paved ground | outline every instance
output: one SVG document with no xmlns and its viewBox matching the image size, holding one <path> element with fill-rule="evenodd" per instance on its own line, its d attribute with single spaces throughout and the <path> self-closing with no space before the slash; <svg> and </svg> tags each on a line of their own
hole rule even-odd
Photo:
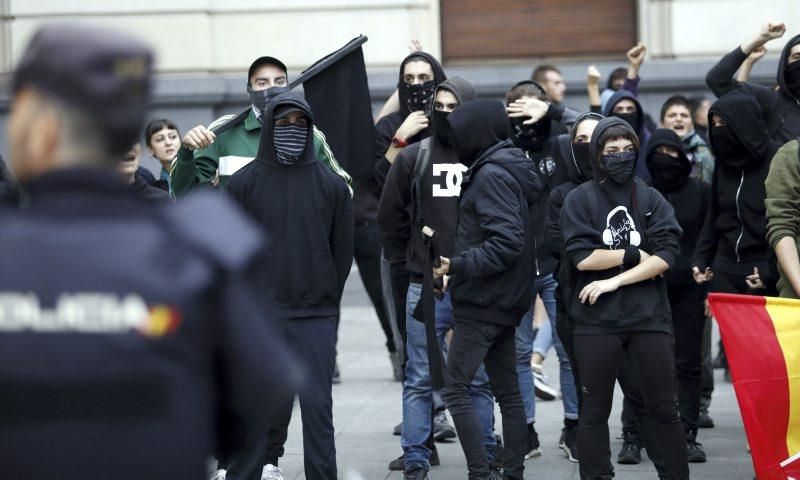
<svg viewBox="0 0 800 480">
<path fill-rule="evenodd" d="M 384 347 L 385 338 L 354 268 L 345 293 L 339 343 L 339 361 L 343 383 L 334 387 L 334 417 L 340 476 L 342 480 L 402 479 L 402 472 L 390 472 L 387 467 L 389 461 L 402 453 L 398 437 L 391 435 L 392 429 L 401 419 L 401 384 L 392 381 L 390 363 Z M 693 479 L 751 480 L 754 476 L 740 416 L 731 384 L 723 383 L 719 370 L 711 413 L 717 425 L 715 429 L 701 430 L 699 441 L 704 444 L 709 460 L 706 464 L 692 464 L 691 471 Z M 557 445 L 562 423 L 560 401 L 546 402 L 539 401 L 537 405 L 537 428 L 542 444 L 543 456 L 526 461 L 525 479 L 579 479 L 577 464 L 568 462 Z M 431 470 L 428 477 L 433 480 L 466 479 L 467 473 L 462 451 L 457 441 L 438 445 L 442 465 Z M 302 466 L 302 436 L 299 409 L 296 405 L 286 448 L 286 455 L 281 463 L 287 479 L 305 479 Z M 618 479 L 655 479 L 656 475 L 651 463 L 645 460 L 638 466 L 616 466 Z M 618 393 L 611 421 L 612 436 L 618 435 L 620 430 L 619 414 L 622 396 Z M 550 379 L 557 386 L 558 369 L 554 354 L 544 363 Z M 621 444 L 620 439 L 612 438 L 612 451 L 615 456 Z"/>
</svg>

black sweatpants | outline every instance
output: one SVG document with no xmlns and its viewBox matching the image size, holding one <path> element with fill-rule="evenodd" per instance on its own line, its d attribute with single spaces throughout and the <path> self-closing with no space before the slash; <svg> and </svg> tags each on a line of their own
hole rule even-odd
<svg viewBox="0 0 800 480">
<path fill-rule="evenodd" d="M 446 385 L 442 392 L 445 403 L 450 411 L 466 458 L 470 480 L 489 480 L 490 468 L 484 443 L 485 433 L 469 393 L 471 384 L 480 365 L 484 363 L 494 395 L 501 408 L 505 450 L 504 469 L 508 479 L 523 480 L 524 460 L 527 431 L 526 418 L 519 387 L 516 365 L 515 327 L 474 321 L 456 317 L 447 360 Z"/>
<path fill-rule="evenodd" d="M 389 352 L 395 352 L 396 350 L 393 334 L 387 315 L 382 293 L 382 285 L 380 271 L 381 249 L 381 239 L 378 224 L 373 222 L 364 222 L 354 224 L 354 257 L 358 267 L 362 282 L 372 303 L 386 338 L 386 347 Z"/>
<path fill-rule="evenodd" d="M 332 409 L 332 378 L 334 370 L 336 345 L 336 316 L 329 317 L 296 319 L 288 320 L 285 327 L 288 343 L 305 373 L 303 387 L 298 391 L 303 430 L 304 469 L 307 480 L 337 480 L 337 468 Z M 294 398 L 290 398 L 273 418 L 267 438 L 264 463 L 278 464 L 278 459 L 283 455 L 293 408 Z"/>
<path fill-rule="evenodd" d="M 672 339 L 669 334 L 657 332 L 630 332 L 617 334 L 587 335 L 574 335 L 575 354 L 580 373 L 583 402 L 579 420 L 578 447 L 580 454 L 580 470 L 582 479 L 593 480 L 607 474 L 610 463 L 610 454 L 608 420 L 612 407 L 614 386 L 621 361 L 626 354 L 639 373 L 644 399 L 653 421 L 653 438 L 668 478 L 675 480 L 689 479 L 689 473 L 685 438 L 677 408 L 673 384 L 674 378 Z"/>
</svg>

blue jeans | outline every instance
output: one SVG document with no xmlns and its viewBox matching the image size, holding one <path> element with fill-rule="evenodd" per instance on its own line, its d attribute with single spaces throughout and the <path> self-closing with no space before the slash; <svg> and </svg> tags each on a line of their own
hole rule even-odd
<svg viewBox="0 0 800 480">
<path fill-rule="evenodd" d="M 543 322 L 535 336 L 533 344 L 533 354 L 537 353 L 546 358 L 547 353 L 554 345 L 554 341 L 553 328 L 550 321 L 547 322 Z M 546 308 L 549 318 L 550 314 L 549 308 Z"/>
<path fill-rule="evenodd" d="M 578 406 L 577 393 L 571 368 L 567 355 L 556 333 L 555 323 L 556 319 L 556 307 L 554 294 L 557 283 L 551 274 L 535 277 L 533 287 L 534 299 L 537 294 L 541 296 L 549 318 L 550 327 L 548 330 L 559 361 L 560 369 L 560 383 L 565 419 L 578 419 Z M 533 377 L 530 365 L 534 347 L 533 315 L 531 310 L 523 317 L 522 322 L 517 329 L 516 336 L 517 370 L 520 387 L 528 423 L 532 423 L 535 419 L 535 407 Z"/>
<path fill-rule="evenodd" d="M 433 399 L 427 349 L 427 344 L 424 324 L 413 318 L 412 314 L 420 299 L 422 288 L 421 284 L 411 283 L 408 290 L 406 324 L 408 338 L 406 348 L 408 359 L 406 367 L 406 377 L 403 387 L 403 425 L 401 437 L 401 445 L 404 451 L 406 469 L 412 464 L 421 464 L 428 468 L 431 451 L 424 445 L 431 433 Z M 493 430 L 494 400 L 490 390 L 485 368 L 481 365 L 473 379 L 470 395 L 485 432 L 485 444 L 490 461 L 493 460 L 495 441 Z M 446 358 L 447 347 L 444 336 L 454 325 L 449 291 L 441 301 L 436 300 L 435 311 L 437 336 Z"/>
</svg>

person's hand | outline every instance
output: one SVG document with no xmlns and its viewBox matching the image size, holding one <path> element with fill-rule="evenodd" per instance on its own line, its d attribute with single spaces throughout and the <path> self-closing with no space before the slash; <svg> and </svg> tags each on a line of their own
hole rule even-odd
<svg viewBox="0 0 800 480">
<path fill-rule="evenodd" d="M 766 289 L 766 286 L 761 279 L 757 267 L 754 267 L 754 273 L 746 277 L 746 282 L 749 288 L 754 290 L 759 289 Z"/>
<path fill-rule="evenodd" d="M 645 58 L 646 52 L 646 46 L 640 42 L 635 46 L 630 49 L 626 54 L 629 64 L 633 67 L 638 70 Z"/>
<path fill-rule="evenodd" d="M 407 141 L 429 126 L 429 120 L 426 116 L 423 111 L 415 111 L 410 114 L 401 125 L 396 132 L 395 136 Z"/>
<path fill-rule="evenodd" d="M 544 117 L 549 107 L 549 104 L 536 98 L 530 98 L 528 99 L 518 99 L 506 108 L 509 118 L 531 117 L 522 123 L 525 125 L 529 125 L 535 123 Z"/>
<path fill-rule="evenodd" d="M 207 129 L 203 126 L 199 125 L 187 132 L 182 141 L 183 146 L 184 146 L 190 150 L 202 149 L 207 147 L 211 144 L 214 143 L 216 135 L 211 131 Z"/>
<path fill-rule="evenodd" d="M 705 283 L 713 279 L 713 271 L 708 266 L 704 272 L 701 272 L 698 267 L 694 266 L 692 269 L 692 274 L 695 282 L 700 285 Z"/>
<path fill-rule="evenodd" d="M 755 64 L 759 60 L 764 57 L 767 52 L 766 46 L 761 45 L 752 52 L 750 54 L 745 61 L 751 64 Z"/>
<path fill-rule="evenodd" d="M 433 274 L 436 279 L 443 277 L 448 274 L 450 265 L 450 259 L 440 256 L 440 267 L 433 267 Z"/>
<path fill-rule="evenodd" d="M 612 292 L 618 289 L 620 285 L 620 283 L 616 276 L 605 280 L 595 281 L 589 284 L 582 289 L 579 296 L 581 303 L 586 303 L 588 300 L 591 306 L 596 302 L 600 295 L 604 293 Z"/>
<path fill-rule="evenodd" d="M 709 304 L 707 297 L 704 301 L 704 317 L 706 317 L 706 318 L 711 316 L 711 312 Z"/>
<path fill-rule="evenodd" d="M 411 41 L 408 45 L 408 50 L 409 48 L 410 53 L 415 53 L 423 51 L 423 47 L 419 41 L 415 39 Z"/>
<path fill-rule="evenodd" d="M 759 33 L 759 39 L 762 45 L 774 39 L 780 38 L 784 35 L 786 31 L 786 27 L 784 23 L 779 23 L 774 21 L 770 21 L 763 25 Z"/>
<path fill-rule="evenodd" d="M 596 67 L 595 65 L 590 65 L 587 70 L 587 83 L 590 85 L 598 85 L 600 81 L 601 75 L 600 71 Z"/>
</svg>

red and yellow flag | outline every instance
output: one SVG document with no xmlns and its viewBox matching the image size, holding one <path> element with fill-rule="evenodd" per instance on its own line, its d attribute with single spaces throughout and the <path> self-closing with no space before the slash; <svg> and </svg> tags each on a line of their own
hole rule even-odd
<svg viewBox="0 0 800 480">
<path fill-rule="evenodd" d="M 709 303 L 719 326 L 756 473 L 758 480 L 775 480 L 800 479 L 800 300 L 728 294 L 709 294 Z"/>
</svg>

